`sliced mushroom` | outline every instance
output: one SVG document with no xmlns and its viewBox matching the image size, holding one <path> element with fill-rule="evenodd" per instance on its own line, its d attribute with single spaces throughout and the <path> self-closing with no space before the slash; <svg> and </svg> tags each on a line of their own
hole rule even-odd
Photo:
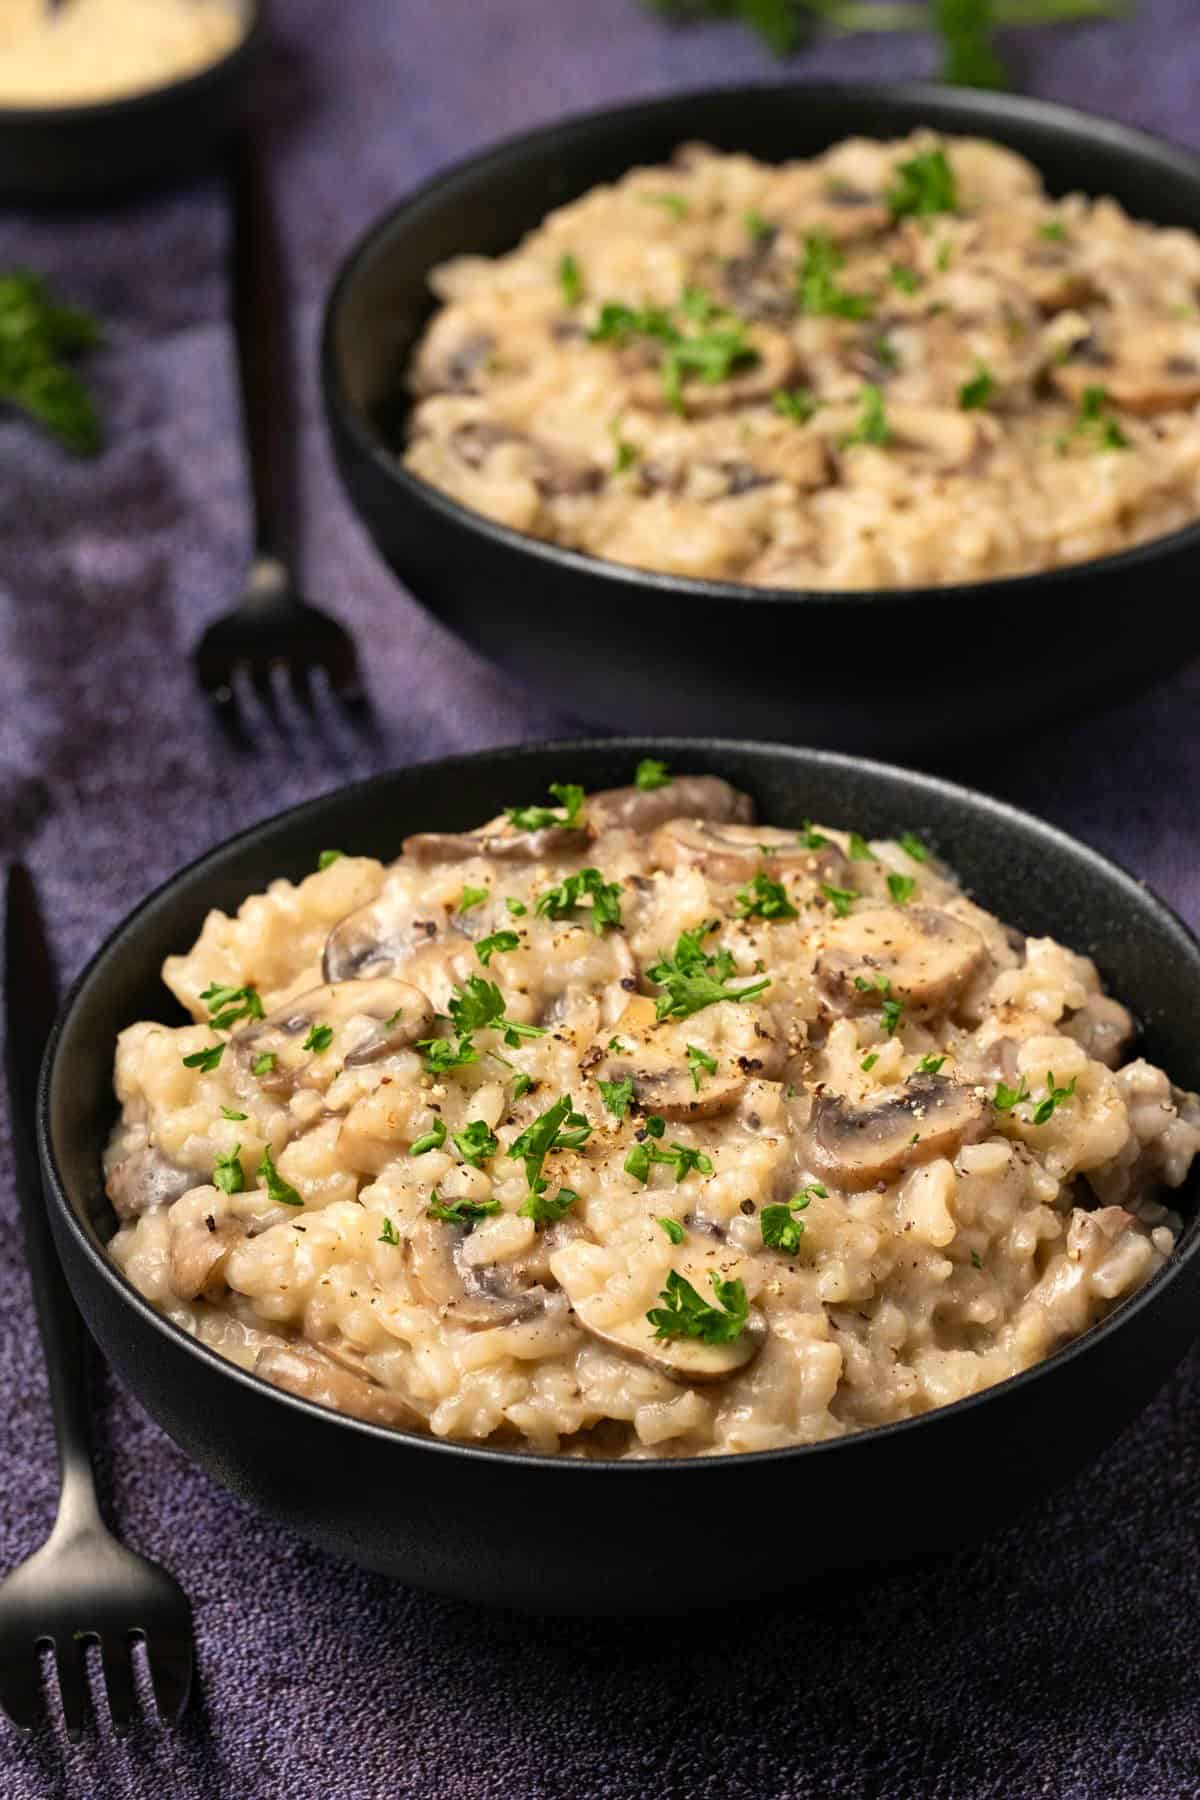
<svg viewBox="0 0 1200 1800">
<path fill-rule="evenodd" d="M 285 1097 L 298 1085 L 307 1070 L 331 1076 L 343 1067 L 361 1066 L 383 1058 L 432 1034 L 435 1013 L 424 993 L 407 983 L 387 978 L 337 981 L 303 992 L 263 1020 L 242 1028 L 232 1038 L 236 1058 L 247 1072 L 253 1073 L 255 1063 L 266 1053 L 275 1058 L 270 1070 L 255 1077 L 263 1091 Z M 310 1032 L 319 1027 L 333 1028 L 334 1040 L 321 1051 L 306 1047 Z"/>
<path fill-rule="evenodd" d="M 747 329 L 745 341 L 749 356 L 723 380 L 684 379 L 682 390 L 684 408 L 689 415 L 705 415 L 768 399 L 776 390 L 790 386 L 797 377 L 799 367 L 797 349 L 788 334 L 758 322 Z M 660 362 L 656 356 L 656 367 L 636 374 L 630 385 L 630 400 L 636 407 L 659 412 L 674 410 L 662 378 Z"/>
<path fill-rule="evenodd" d="M 728 260 L 721 271 L 724 296 L 743 319 L 759 322 L 791 321 L 796 312 L 793 277 L 789 263 L 770 255 L 776 234 L 774 230 L 757 238 L 752 249 L 745 254 Z"/>
<path fill-rule="evenodd" d="M 194 1187 L 201 1186 L 206 1178 L 175 1165 L 154 1145 L 147 1145 L 129 1153 L 109 1168 L 106 1181 L 107 1194 L 119 1218 L 129 1220 L 155 1207 L 173 1203 Z"/>
<path fill-rule="evenodd" d="M 406 1241 L 406 1253 L 411 1274 L 431 1303 L 439 1308 L 450 1321 L 472 1328 L 497 1327 L 530 1318 L 543 1309 L 550 1295 L 541 1283 L 530 1283 L 521 1259 L 474 1268 L 465 1262 L 461 1253 L 467 1232 L 454 1224 L 425 1217 L 417 1221 Z"/>
<path fill-rule="evenodd" d="M 984 941 L 974 929 L 941 909 L 919 906 L 883 907 L 859 911 L 830 923 L 814 969 L 818 984 L 829 1005 L 841 1012 L 879 1009 L 881 990 L 902 1001 L 906 1007 L 924 1012 L 948 1010 L 987 954 Z"/>
<path fill-rule="evenodd" d="M 612 1032 L 602 1034 L 586 1052 L 581 1065 L 593 1080 L 609 1082 L 632 1081 L 635 1100 L 640 1108 L 673 1122 L 707 1119 L 732 1110 L 744 1093 L 750 1073 L 733 1066 L 718 1067 L 717 1074 L 706 1074 L 698 1090 L 684 1059 L 687 1052 L 671 1041 L 678 1033 L 659 1026 L 653 1001 L 640 995 L 631 1000 L 616 1022 Z M 614 1041 L 621 1046 L 619 1050 L 609 1048 Z M 776 1048 L 773 1040 L 767 1040 L 773 1052 Z"/>
<path fill-rule="evenodd" d="M 671 820 L 656 833 L 649 852 L 653 866 L 670 871 L 694 865 L 715 881 L 745 882 L 761 871 L 776 880 L 787 873 L 799 873 L 830 884 L 840 884 L 848 875 L 849 865 L 843 851 L 831 840 L 812 848 L 805 846 L 797 832 L 774 828 L 710 823 L 689 818 Z"/>
<path fill-rule="evenodd" d="M 370 1379 L 338 1366 L 314 1348 L 280 1344 L 267 1346 L 258 1353 L 253 1372 L 285 1391 L 364 1421 L 396 1427 L 424 1427 L 428 1421 L 407 1400 Z"/>
<path fill-rule="evenodd" d="M 888 442 L 892 450 L 906 451 L 926 456 L 941 469 L 964 468 L 987 447 L 978 415 L 944 407 L 893 402 L 887 408 Z M 822 408 L 813 416 L 812 429 L 843 447 L 854 434 L 860 422 L 860 407 L 843 404 L 832 404 Z"/>
<path fill-rule="evenodd" d="M 605 484 L 606 474 L 599 466 L 570 459 L 557 450 L 497 421 L 484 419 L 467 421 L 455 427 L 448 438 L 448 448 L 471 470 L 482 470 L 497 449 L 503 446 L 516 446 L 524 466 L 521 470 L 545 497 L 596 492 Z"/>
<path fill-rule="evenodd" d="M 704 775 L 680 775 L 661 786 L 647 791 L 633 786 L 597 791 L 587 797 L 586 818 L 597 832 L 620 828 L 646 834 L 671 819 L 684 818 L 717 822 L 753 821 L 755 810 L 753 799 L 719 777 Z"/>
<path fill-rule="evenodd" d="M 603 1296 L 593 1296 L 574 1303 L 574 1312 L 581 1327 L 602 1344 L 683 1385 L 702 1385 L 723 1381 L 748 1366 L 763 1348 L 767 1334 L 766 1322 L 758 1308 L 751 1308 L 748 1321 L 740 1335 L 730 1343 L 711 1344 L 691 1338 L 657 1339 L 649 1320 L 643 1317 L 612 1327 L 598 1325 L 589 1317 Z"/>
<path fill-rule="evenodd" d="M 1200 399 L 1200 363 L 1184 366 L 1172 359 L 1157 366 L 1133 361 L 1108 364 L 1098 374 L 1096 365 L 1066 362 L 1050 370 L 1050 380 L 1059 391 L 1078 406 L 1088 389 L 1102 385 L 1109 404 L 1139 416 L 1148 417 L 1164 412 L 1189 408 Z"/>
<path fill-rule="evenodd" d="M 191 1220 L 170 1229 L 170 1284 L 176 1295 L 183 1300 L 194 1300 L 213 1284 L 221 1273 L 230 1250 L 247 1236 L 245 1225 L 231 1218 L 219 1222 L 211 1215 L 204 1221 Z"/>
<path fill-rule="evenodd" d="M 858 1108 L 840 1095 L 820 1094 L 814 1101 L 811 1128 L 814 1164 L 844 1188 L 861 1189 L 897 1175 L 901 1170 L 934 1157 L 951 1155 L 965 1143 L 976 1141 L 988 1127 L 989 1104 L 985 1094 L 936 1074 L 914 1075 L 881 1102 Z"/>
<path fill-rule="evenodd" d="M 468 833 L 435 832 L 416 834 L 405 839 L 402 847 L 406 857 L 421 865 L 439 862 L 460 862 L 479 857 L 504 863 L 526 863 L 557 859 L 584 853 L 590 841 L 590 834 L 584 826 L 554 825 L 531 831 L 517 831 L 507 819 L 501 818 Z"/>
</svg>

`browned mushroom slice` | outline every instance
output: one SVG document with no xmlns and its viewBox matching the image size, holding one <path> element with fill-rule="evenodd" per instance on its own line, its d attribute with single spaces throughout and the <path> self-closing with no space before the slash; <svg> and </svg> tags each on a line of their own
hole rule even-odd
<svg viewBox="0 0 1200 1800">
<path fill-rule="evenodd" d="M 280 1097 L 291 1093 L 307 1070 L 316 1066 L 331 1076 L 342 1067 L 353 1067 L 377 1061 L 431 1034 L 435 1015 L 426 995 L 408 983 L 384 977 L 329 983 L 302 993 L 261 1021 L 237 1031 L 232 1041 L 238 1062 L 251 1074 L 264 1054 L 274 1058 L 269 1068 L 255 1077 L 263 1091 Z M 325 1039 L 320 1049 L 311 1040 L 315 1033 Z"/>
<path fill-rule="evenodd" d="M 406 1254 L 412 1277 L 428 1299 L 451 1321 L 472 1328 L 496 1327 L 531 1318 L 545 1307 L 548 1296 L 545 1286 L 528 1281 L 528 1271 L 519 1259 L 474 1268 L 461 1257 L 466 1231 L 450 1223 L 425 1217 L 417 1221 L 406 1241 Z"/>
<path fill-rule="evenodd" d="M 191 1189 L 202 1185 L 207 1178 L 175 1165 L 154 1146 L 148 1145 L 133 1151 L 112 1165 L 108 1170 L 106 1184 L 108 1196 L 118 1216 L 127 1220 L 160 1205 L 171 1204 Z"/>
<path fill-rule="evenodd" d="M 792 385 L 799 372 L 798 352 L 789 335 L 764 324 L 753 324 L 744 335 L 749 357 L 720 381 L 685 379 L 682 390 L 684 408 L 689 415 L 709 414 L 768 399 L 777 390 Z M 630 384 L 630 398 L 633 404 L 651 412 L 675 410 L 662 377 L 661 360 L 656 356 L 656 367 L 637 374 Z"/>
<path fill-rule="evenodd" d="M 1165 350 L 1161 357 L 1155 361 L 1150 345 L 1140 338 L 1127 358 L 1114 358 L 1100 364 L 1073 360 L 1054 366 L 1048 376 L 1057 390 L 1078 406 L 1089 389 L 1102 388 L 1109 404 L 1134 415 L 1148 417 L 1164 412 L 1189 408 L 1200 399 L 1200 358 Z"/>
<path fill-rule="evenodd" d="M 952 1154 L 965 1143 L 976 1141 L 988 1127 L 989 1105 L 985 1095 L 939 1075 L 914 1075 L 882 1101 L 858 1108 L 840 1095 L 821 1094 L 814 1101 L 811 1126 L 814 1164 L 842 1188 L 861 1189 L 899 1174 L 904 1169 L 934 1157 Z"/>
<path fill-rule="evenodd" d="M 882 990 L 916 1011 L 948 1010 L 987 953 L 981 935 L 954 916 L 938 909 L 924 906 L 884 907 L 859 911 L 830 923 L 815 968 L 818 984 L 828 1002 L 839 1011 L 878 1009 Z"/>
<path fill-rule="evenodd" d="M 673 1122 L 707 1119 L 733 1110 L 743 1094 L 752 1071 L 720 1065 L 715 1074 L 706 1074 L 699 1091 L 683 1059 L 687 1051 L 667 1040 L 667 1034 L 658 1029 L 653 1001 L 639 995 L 630 1002 L 611 1031 L 600 1036 L 585 1055 L 582 1065 L 592 1080 L 610 1082 L 632 1081 L 634 1097 L 641 1108 Z M 763 1042 L 777 1056 L 779 1050 L 772 1039 Z"/>
<path fill-rule="evenodd" d="M 849 864 L 842 850 L 831 840 L 811 848 L 802 841 L 799 833 L 773 827 L 752 827 L 729 824 L 716 825 L 694 819 L 676 819 L 665 824 L 655 835 L 649 851 L 653 866 L 669 871 L 694 865 L 715 881 L 745 882 L 761 871 L 775 880 L 789 873 L 803 874 L 839 886 L 848 876 Z"/>
<path fill-rule="evenodd" d="M 424 1427 L 427 1421 L 406 1399 L 364 1376 L 355 1374 L 327 1359 L 317 1349 L 282 1344 L 267 1346 L 259 1352 L 253 1372 L 276 1386 L 298 1396 L 367 1422 L 398 1427 Z"/>
<path fill-rule="evenodd" d="M 591 1322 L 601 1296 L 592 1296 L 573 1303 L 574 1314 L 585 1331 L 608 1347 L 683 1385 L 703 1385 L 723 1381 L 748 1366 L 763 1348 L 768 1333 L 765 1320 L 758 1308 L 751 1308 L 746 1326 L 735 1340 L 719 1345 L 688 1338 L 657 1339 L 648 1319 L 641 1317 L 612 1327 Z"/>
<path fill-rule="evenodd" d="M 405 856 L 419 864 L 466 861 L 478 857 L 508 863 L 527 863 L 566 857 L 585 852 L 592 836 L 584 826 L 555 825 L 532 831 L 516 831 L 507 820 L 499 820 L 467 833 L 432 832 L 416 834 L 405 839 L 402 846 Z"/>
<path fill-rule="evenodd" d="M 484 369 L 495 348 L 495 339 L 484 331 L 465 332 L 451 345 L 444 348 L 438 345 L 438 354 L 430 354 L 430 342 L 418 357 L 413 385 L 413 392 L 421 397 L 437 393 L 467 393 L 475 386 L 474 377 Z"/>
<path fill-rule="evenodd" d="M 247 1235 L 244 1224 L 230 1219 L 219 1222 L 210 1215 L 207 1220 L 192 1220 L 171 1228 L 169 1283 L 180 1300 L 195 1300 L 218 1279 L 231 1249 Z"/>
<path fill-rule="evenodd" d="M 597 833 L 618 827 L 646 834 L 669 820 L 684 817 L 697 820 L 750 822 L 754 817 L 754 801 L 719 777 L 704 775 L 679 775 L 657 789 L 645 790 L 632 786 L 598 791 L 588 796 L 585 807 L 586 817 Z"/>
</svg>

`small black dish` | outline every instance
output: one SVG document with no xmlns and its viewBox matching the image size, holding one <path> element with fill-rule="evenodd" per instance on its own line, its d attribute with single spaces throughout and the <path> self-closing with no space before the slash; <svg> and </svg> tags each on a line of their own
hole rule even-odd
<svg viewBox="0 0 1200 1800">
<path fill-rule="evenodd" d="M 243 35 L 228 53 L 192 75 L 155 88 L 106 101 L 59 107 L 0 107 L 0 199 L 29 202 L 87 202 L 116 197 L 141 188 L 162 186 L 198 173 L 211 162 L 218 146 L 241 119 L 247 83 L 264 35 L 265 0 L 242 0 L 246 20 Z"/>
<path fill-rule="evenodd" d="M 914 84 L 893 87 L 793 85 L 691 93 L 579 117 L 506 143 L 435 178 L 386 214 L 352 250 L 327 303 L 322 358 L 324 397 L 336 458 L 347 492 L 382 554 L 418 598 L 499 665 L 559 699 L 579 716 L 635 731 L 696 729 L 786 739 L 870 753 L 934 755 L 957 744 L 1004 735 L 1102 703 L 1166 673 L 1200 645 L 1200 618 L 1189 599 L 1200 564 L 1200 524 L 1126 552 L 1050 573 L 948 587 L 870 592 L 804 592 L 655 574 L 569 552 L 491 522 L 406 472 L 398 454 L 405 428 L 404 370 L 431 311 L 428 271 L 452 254 L 505 252 L 554 208 L 639 164 L 663 162 L 682 140 L 697 140 L 771 160 L 815 154 L 847 135 L 895 136 L 919 126 L 992 138 L 1030 157 L 1053 191 L 1113 195 L 1137 217 L 1194 229 L 1200 216 L 1200 157 L 1108 121 L 1018 97 Z"/>
<path fill-rule="evenodd" d="M 291 1397 L 215 1355 L 156 1313 L 108 1260 L 102 1247 L 110 1221 L 99 1161 L 116 1110 L 111 1081 L 115 1034 L 136 1018 L 182 1021 L 158 976 L 163 957 L 190 945 L 211 906 L 231 910 L 275 876 L 303 877 L 327 844 L 390 859 L 405 833 L 430 827 L 467 828 L 509 803 L 538 801 L 551 780 L 575 779 L 592 788 L 623 783 L 642 756 L 661 756 L 679 771 L 718 772 L 756 796 L 762 817 L 795 825 L 811 815 L 878 835 L 911 826 L 930 839 L 988 908 L 1030 932 L 1051 934 L 1094 955 L 1111 989 L 1133 1007 L 1144 1028 L 1144 1051 L 1187 1087 L 1200 1087 L 1200 946 L 1169 910 L 1126 873 L 1056 830 L 997 801 L 926 776 L 821 752 L 722 741 L 649 739 L 556 744 L 497 751 L 397 771 L 308 802 L 227 842 L 159 888 L 110 938 L 73 988 L 45 1057 L 38 1120 L 51 1223 L 68 1278 L 86 1320 L 120 1377 L 158 1422 L 215 1477 L 325 1548 L 409 1583 L 469 1598 L 536 1610 L 604 1614 L 754 1604 L 759 1596 L 937 1551 L 984 1532 L 1075 1473 L 1109 1443 L 1158 1389 L 1200 1328 L 1200 1239 L 1195 1180 L 1173 1200 L 1191 1221 L 1166 1268 L 1099 1326 L 1039 1366 L 981 1394 L 913 1420 L 823 1444 L 752 1455 L 663 1462 L 582 1462 L 469 1447 L 373 1427 Z M 759 1527 L 782 1518 L 799 1522 L 794 1557 L 779 1560 L 776 1534 Z"/>
</svg>

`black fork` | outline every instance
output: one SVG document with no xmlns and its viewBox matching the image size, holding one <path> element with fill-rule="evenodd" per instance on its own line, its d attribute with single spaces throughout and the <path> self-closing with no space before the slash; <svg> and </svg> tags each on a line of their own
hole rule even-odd
<svg viewBox="0 0 1200 1800">
<path fill-rule="evenodd" d="M 231 150 L 229 169 L 234 218 L 232 264 L 233 323 L 253 508 L 254 552 L 245 590 L 237 606 L 210 625 L 193 651 L 193 666 L 222 723 L 243 742 L 253 735 L 246 725 L 250 695 L 272 716 L 281 686 L 306 710 L 317 709 L 328 691 L 349 715 L 365 719 L 365 703 L 354 640 L 337 620 L 300 597 L 290 557 L 296 538 L 295 454 L 298 434 L 286 317 L 286 289 L 278 234 L 265 167 L 249 127 Z"/>
</svg>

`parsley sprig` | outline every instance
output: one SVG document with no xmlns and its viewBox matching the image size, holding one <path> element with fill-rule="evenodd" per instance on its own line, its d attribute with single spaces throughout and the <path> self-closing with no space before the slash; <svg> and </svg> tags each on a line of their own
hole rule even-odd
<svg viewBox="0 0 1200 1800">
<path fill-rule="evenodd" d="M 872 315 L 875 303 L 869 296 L 844 290 L 838 284 L 836 277 L 844 262 L 844 258 L 827 234 L 816 233 L 806 236 L 803 259 L 797 272 L 796 298 L 802 312 L 815 316 L 833 316 L 851 319 L 862 319 Z"/>
<path fill-rule="evenodd" d="M 672 955 L 664 955 L 647 970 L 647 977 L 655 985 L 665 989 L 656 1002 L 657 1019 L 686 1018 L 712 1004 L 727 1000 L 743 1002 L 756 998 L 770 985 L 770 977 L 763 977 L 740 988 L 730 989 L 727 984 L 735 975 L 734 957 L 727 949 L 708 954 L 703 950 L 703 939 L 716 929 L 719 921 L 713 920 L 702 924 L 694 930 L 681 932 Z"/>
<path fill-rule="evenodd" d="M 712 304 L 699 290 L 685 290 L 677 308 L 690 322 L 710 326 L 690 334 L 665 309 L 653 307 L 636 309 L 619 302 L 605 302 L 589 335 L 591 342 L 615 344 L 619 348 L 638 336 L 656 340 L 665 346 L 659 370 L 666 399 L 673 410 L 684 414 L 683 381 L 692 376 L 712 386 L 759 362 L 759 354 L 746 336 L 746 323 Z M 713 325 L 717 318 L 726 322 Z"/>
<path fill-rule="evenodd" d="M 592 1127 L 584 1115 L 574 1110 L 570 1095 L 564 1094 L 536 1119 L 513 1141 L 506 1152 L 509 1157 L 523 1162 L 530 1196 L 545 1194 L 548 1184 L 542 1173 L 545 1158 L 553 1149 L 579 1149 L 591 1134 Z"/>
<path fill-rule="evenodd" d="M 535 831 L 559 826 L 574 827 L 579 821 L 585 798 L 584 788 L 576 784 L 550 783 L 548 791 L 560 804 L 560 809 L 538 805 L 505 807 L 505 816 L 520 831 Z"/>
<path fill-rule="evenodd" d="M 739 1279 L 725 1281 L 714 1271 L 709 1275 L 717 1305 L 707 1303 L 693 1285 L 672 1269 L 659 1296 L 665 1305 L 650 1310 L 645 1316 L 655 1328 L 655 1339 L 689 1338 L 716 1345 L 733 1342 L 741 1335 L 748 1321 L 749 1308 L 743 1282 Z"/>
<path fill-rule="evenodd" d="M 800 914 L 791 902 L 782 883 L 771 879 L 762 871 L 758 871 L 749 885 L 739 890 L 735 896 L 737 915 L 744 918 L 757 917 L 767 920 L 780 919 L 796 919 Z"/>
<path fill-rule="evenodd" d="M 821 1183 L 811 1183 L 792 1195 L 786 1202 L 765 1206 L 760 1215 L 760 1230 L 764 1247 L 780 1249 L 792 1255 L 799 1249 L 799 1240 L 805 1229 L 805 1222 L 796 1218 L 795 1214 L 807 1209 L 814 1197 L 827 1197 L 828 1190 Z"/>
<path fill-rule="evenodd" d="M 606 883 L 600 871 L 590 866 L 569 876 L 557 885 L 547 890 L 538 898 L 535 909 L 537 916 L 563 920 L 582 910 L 588 918 L 592 931 L 601 936 L 605 928 L 621 926 L 621 886 L 615 882 Z M 584 899 L 591 899 L 590 907 L 584 907 Z"/>
<path fill-rule="evenodd" d="M 102 446 L 102 429 L 95 405 L 85 385 L 66 360 L 101 343 L 101 328 L 89 314 L 58 302 L 42 276 L 20 268 L 0 277 L 0 406 L 9 406 L 32 418 L 71 452 L 81 456 L 94 455 Z"/>
<path fill-rule="evenodd" d="M 957 181 L 952 167 L 943 149 L 939 147 L 918 154 L 896 167 L 894 185 L 887 191 L 886 200 L 894 219 L 908 216 L 927 217 L 943 213 L 955 213 L 958 208 Z"/>
<path fill-rule="evenodd" d="M 261 1020 L 265 1015 L 261 999 L 254 986 L 233 987 L 213 982 L 199 997 L 208 1005 L 212 1028 L 225 1031 L 241 1020 Z"/>
</svg>

